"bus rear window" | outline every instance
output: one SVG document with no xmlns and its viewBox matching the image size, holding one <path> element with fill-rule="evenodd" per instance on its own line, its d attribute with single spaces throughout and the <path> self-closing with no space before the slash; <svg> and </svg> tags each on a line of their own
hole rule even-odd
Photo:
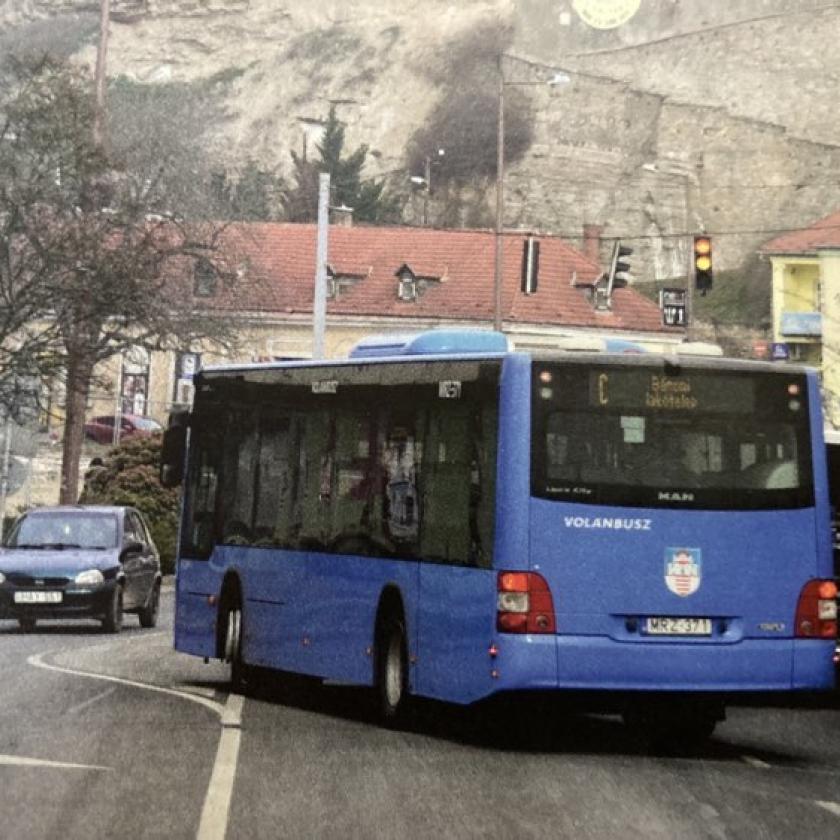
<svg viewBox="0 0 840 840">
<path fill-rule="evenodd" d="M 533 379 L 532 493 L 540 497 L 588 503 L 646 507 L 689 507 L 711 509 L 764 509 L 806 506 L 813 503 L 812 477 L 805 376 L 762 372 L 682 369 L 670 371 L 662 366 L 599 366 L 535 364 Z"/>
</svg>

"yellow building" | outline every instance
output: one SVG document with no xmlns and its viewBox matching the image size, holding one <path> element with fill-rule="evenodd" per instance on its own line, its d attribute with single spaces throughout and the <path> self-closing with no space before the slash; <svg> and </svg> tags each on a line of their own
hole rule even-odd
<svg viewBox="0 0 840 840">
<path fill-rule="evenodd" d="M 784 234 L 765 244 L 760 251 L 769 257 L 772 267 L 773 341 L 788 350 L 790 359 L 816 366 L 821 372 L 826 419 L 834 428 L 840 428 L 840 211 L 821 219 L 809 228 Z"/>
</svg>

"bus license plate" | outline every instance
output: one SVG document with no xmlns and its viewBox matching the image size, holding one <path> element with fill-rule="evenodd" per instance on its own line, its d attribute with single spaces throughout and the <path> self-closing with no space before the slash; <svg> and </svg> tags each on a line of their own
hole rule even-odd
<svg viewBox="0 0 840 840">
<path fill-rule="evenodd" d="M 58 591 L 23 591 L 14 593 L 14 602 L 20 604 L 34 604 L 49 603 L 47 604 L 60 603 L 62 600 L 62 592 Z"/>
<path fill-rule="evenodd" d="M 711 619 L 707 618 L 687 617 L 647 617 L 646 622 L 646 633 L 652 635 L 691 635 L 708 636 L 712 633 Z"/>
</svg>

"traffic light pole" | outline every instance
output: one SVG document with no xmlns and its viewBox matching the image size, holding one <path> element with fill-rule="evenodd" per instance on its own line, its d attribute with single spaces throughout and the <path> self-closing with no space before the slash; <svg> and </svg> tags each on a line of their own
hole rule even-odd
<svg viewBox="0 0 840 840">
<path fill-rule="evenodd" d="M 686 315 L 685 340 L 689 341 L 692 340 L 693 330 L 694 308 L 695 296 L 695 284 L 694 261 L 693 240 L 691 240 L 687 249 L 687 258 L 688 262 L 687 271 L 686 300 Z"/>
</svg>

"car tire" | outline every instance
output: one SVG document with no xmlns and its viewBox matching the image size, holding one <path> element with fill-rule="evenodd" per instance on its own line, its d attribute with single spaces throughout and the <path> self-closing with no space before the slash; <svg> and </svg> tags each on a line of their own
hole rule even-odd
<svg viewBox="0 0 840 840">
<path fill-rule="evenodd" d="M 22 633 L 34 632 L 37 623 L 37 619 L 33 617 L 26 616 L 18 618 L 19 627 Z"/>
<path fill-rule="evenodd" d="M 139 621 L 142 628 L 152 628 L 156 626 L 159 612 L 160 594 L 160 584 L 156 582 L 153 587 L 149 596 L 148 603 L 138 612 Z"/>
<path fill-rule="evenodd" d="M 121 586 L 117 585 L 114 590 L 106 612 L 102 620 L 103 631 L 107 633 L 118 633 L 121 631 L 123 622 L 123 591 Z"/>
<path fill-rule="evenodd" d="M 408 663 L 405 626 L 401 618 L 389 617 L 382 624 L 377 635 L 376 654 L 376 672 L 375 689 L 379 719 L 386 727 L 395 728 L 402 724 L 405 718 L 409 698 L 408 683 Z"/>
</svg>

